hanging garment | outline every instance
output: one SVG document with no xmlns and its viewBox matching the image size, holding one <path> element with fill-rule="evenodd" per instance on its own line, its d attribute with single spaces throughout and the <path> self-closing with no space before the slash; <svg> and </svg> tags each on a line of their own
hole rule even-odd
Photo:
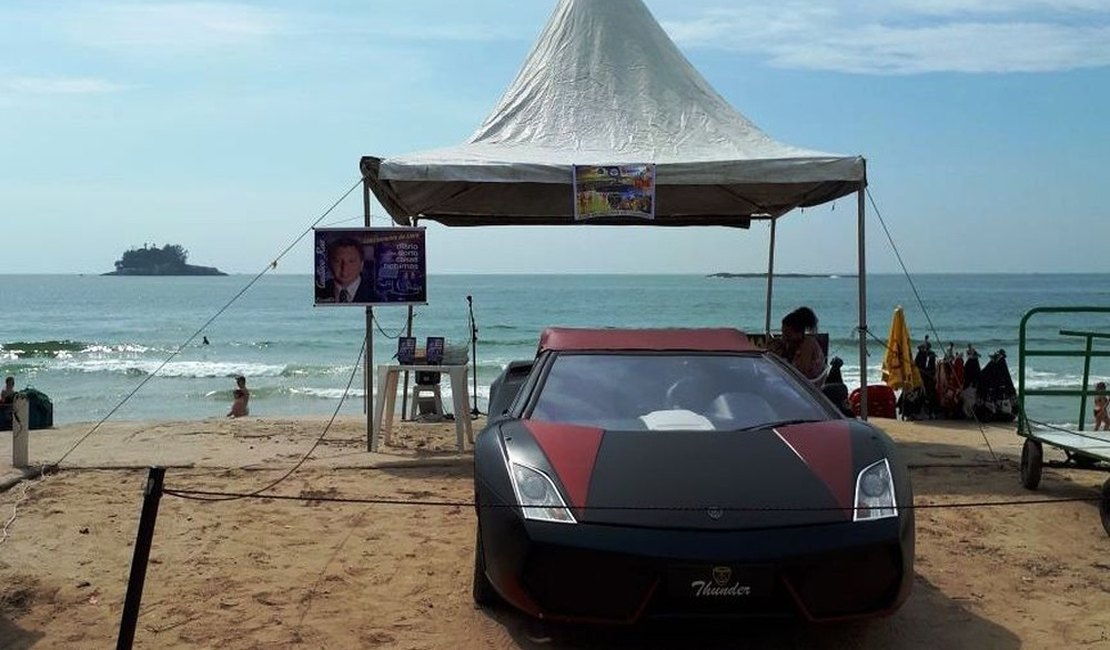
<svg viewBox="0 0 1110 650">
<path fill-rule="evenodd" d="M 977 390 L 975 413 L 980 420 L 987 421 L 1009 422 L 1016 418 L 1017 396 L 1007 364 L 1005 350 L 1000 350 L 991 356 L 990 361 L 983 367 Z"/>
</svg>

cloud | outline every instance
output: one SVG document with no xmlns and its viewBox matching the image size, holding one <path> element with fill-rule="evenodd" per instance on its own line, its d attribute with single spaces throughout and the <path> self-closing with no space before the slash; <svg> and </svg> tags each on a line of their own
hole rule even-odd
<svg viewBox="0 0 1110 650">
<path fill-rule="evenodd" d="M 225 3 L 176 3 L 144 4 L 91 5 L 66 14 L 67 30 L 75 41 L 84 45 L 108 48 L 145 48 L 176 51 L 192 51 L 263 42 L 282 32 L 287 23 L 281 14 L 249 5 Z"/>
<path fill-rule="evenodd" d="M 663 23 L 669 34 L 684 47 L 720 49 L 763 57 L 769 64 L 784 68 L 834 71 L 859 74 L 915 74 L 937 72 L 987 73 L 1048 72 L 1110 66 L 1110 3 L 1106 0 L 984 0 L 976 4 L 952 0 L 895 0 L 885 3 L 852 3 L 831 1 L 819 3 L 797 2 L 749 6 L 744 9 L 707 8 L 700 16 Z"/>
<path fill-rule="evenodd" d="M 122 90 L 124 86 L 100 79 L 90 78 L 55 78 L 33 77 L 17 77 L 7 80 L 0 81 L 0 89 L 13 94 L 27 95 L 31 94 L 40 95 L 53 95 L 66 94 L 71 95 L 108 93 Z"/>
</svg>

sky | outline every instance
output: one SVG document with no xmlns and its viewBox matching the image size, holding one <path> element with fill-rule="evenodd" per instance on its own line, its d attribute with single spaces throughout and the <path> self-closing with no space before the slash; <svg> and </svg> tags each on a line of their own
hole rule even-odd
<svg viewBox="0 0 1110 650">
<path fill-rule="evenodd" d="M 310 236 L 295 243 L 339 197 L 359 182 L 358 161 L 365 154 L 385 157 L 461 143 L 472 134 L 511 83 L 557 0 L 450 0 L 184 3 L 2 0 L 0 12 L 0 273 L 102 273 L 129 247 L 173 243 L 187 248 L 190 262 L 234 273 L 257 273 L 276 260 L 278 273 L 311 273 Z M 803 148 L 867 157 L 870 187 L 867 222 L 867 271 L 885 273 L 909 273 L 998 272 L 1110 272 L 1110 219 L 1100 192 L 1110 184 L 1110 0 L 644 0 L 646 5 L 694 66 L 724 98 L 774 139 Z M 431 273 L 670 273 L 759 272 L 766 270 L 769 229 L 597 227 L 452 229 L 428 225 L 428 266 Z M 856 270 L 856 197 L 852 196 L 784 218 L 777 229 L 776 269 L 785 273 L 850 273 Z M 361 226 L 364 218 L 357 189 L 320 222 L 321 226 Z M 383 210 L 375 204 L 373 225 L 391 225 Z"/>
</svg>

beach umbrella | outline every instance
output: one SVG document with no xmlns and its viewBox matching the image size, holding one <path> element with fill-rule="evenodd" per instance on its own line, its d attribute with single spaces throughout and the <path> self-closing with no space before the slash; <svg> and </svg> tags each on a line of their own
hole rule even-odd
<svg viewBox="0 0 1110 650">
<path fill-rule="evenodd" d="M 894 311 L 887 343 L 886 351 L 882 364 L 882 379 L 891 388 L 895 390 L 922 387 L 923 383 L 918 369 L 914 363 L 913 350 L 909 329 L 906 323 L 902 306 L 897 306 Z"/>
</svg>

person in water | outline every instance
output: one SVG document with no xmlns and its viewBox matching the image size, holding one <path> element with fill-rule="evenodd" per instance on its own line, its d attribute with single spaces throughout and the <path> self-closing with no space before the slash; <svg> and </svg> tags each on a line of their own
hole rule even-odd
<svg viewBox="0 0 1110 650">
<path fill-rule="evenodd" d="M 250 392 L 246 386 L 246 380 L 244 376 L 240 375 L 235 378 L 237 386 L 233 393 L 233 403 L 227 417 L 232 418 L 242 417 L 249 415 L 249 406 Z"/>
</svg>

